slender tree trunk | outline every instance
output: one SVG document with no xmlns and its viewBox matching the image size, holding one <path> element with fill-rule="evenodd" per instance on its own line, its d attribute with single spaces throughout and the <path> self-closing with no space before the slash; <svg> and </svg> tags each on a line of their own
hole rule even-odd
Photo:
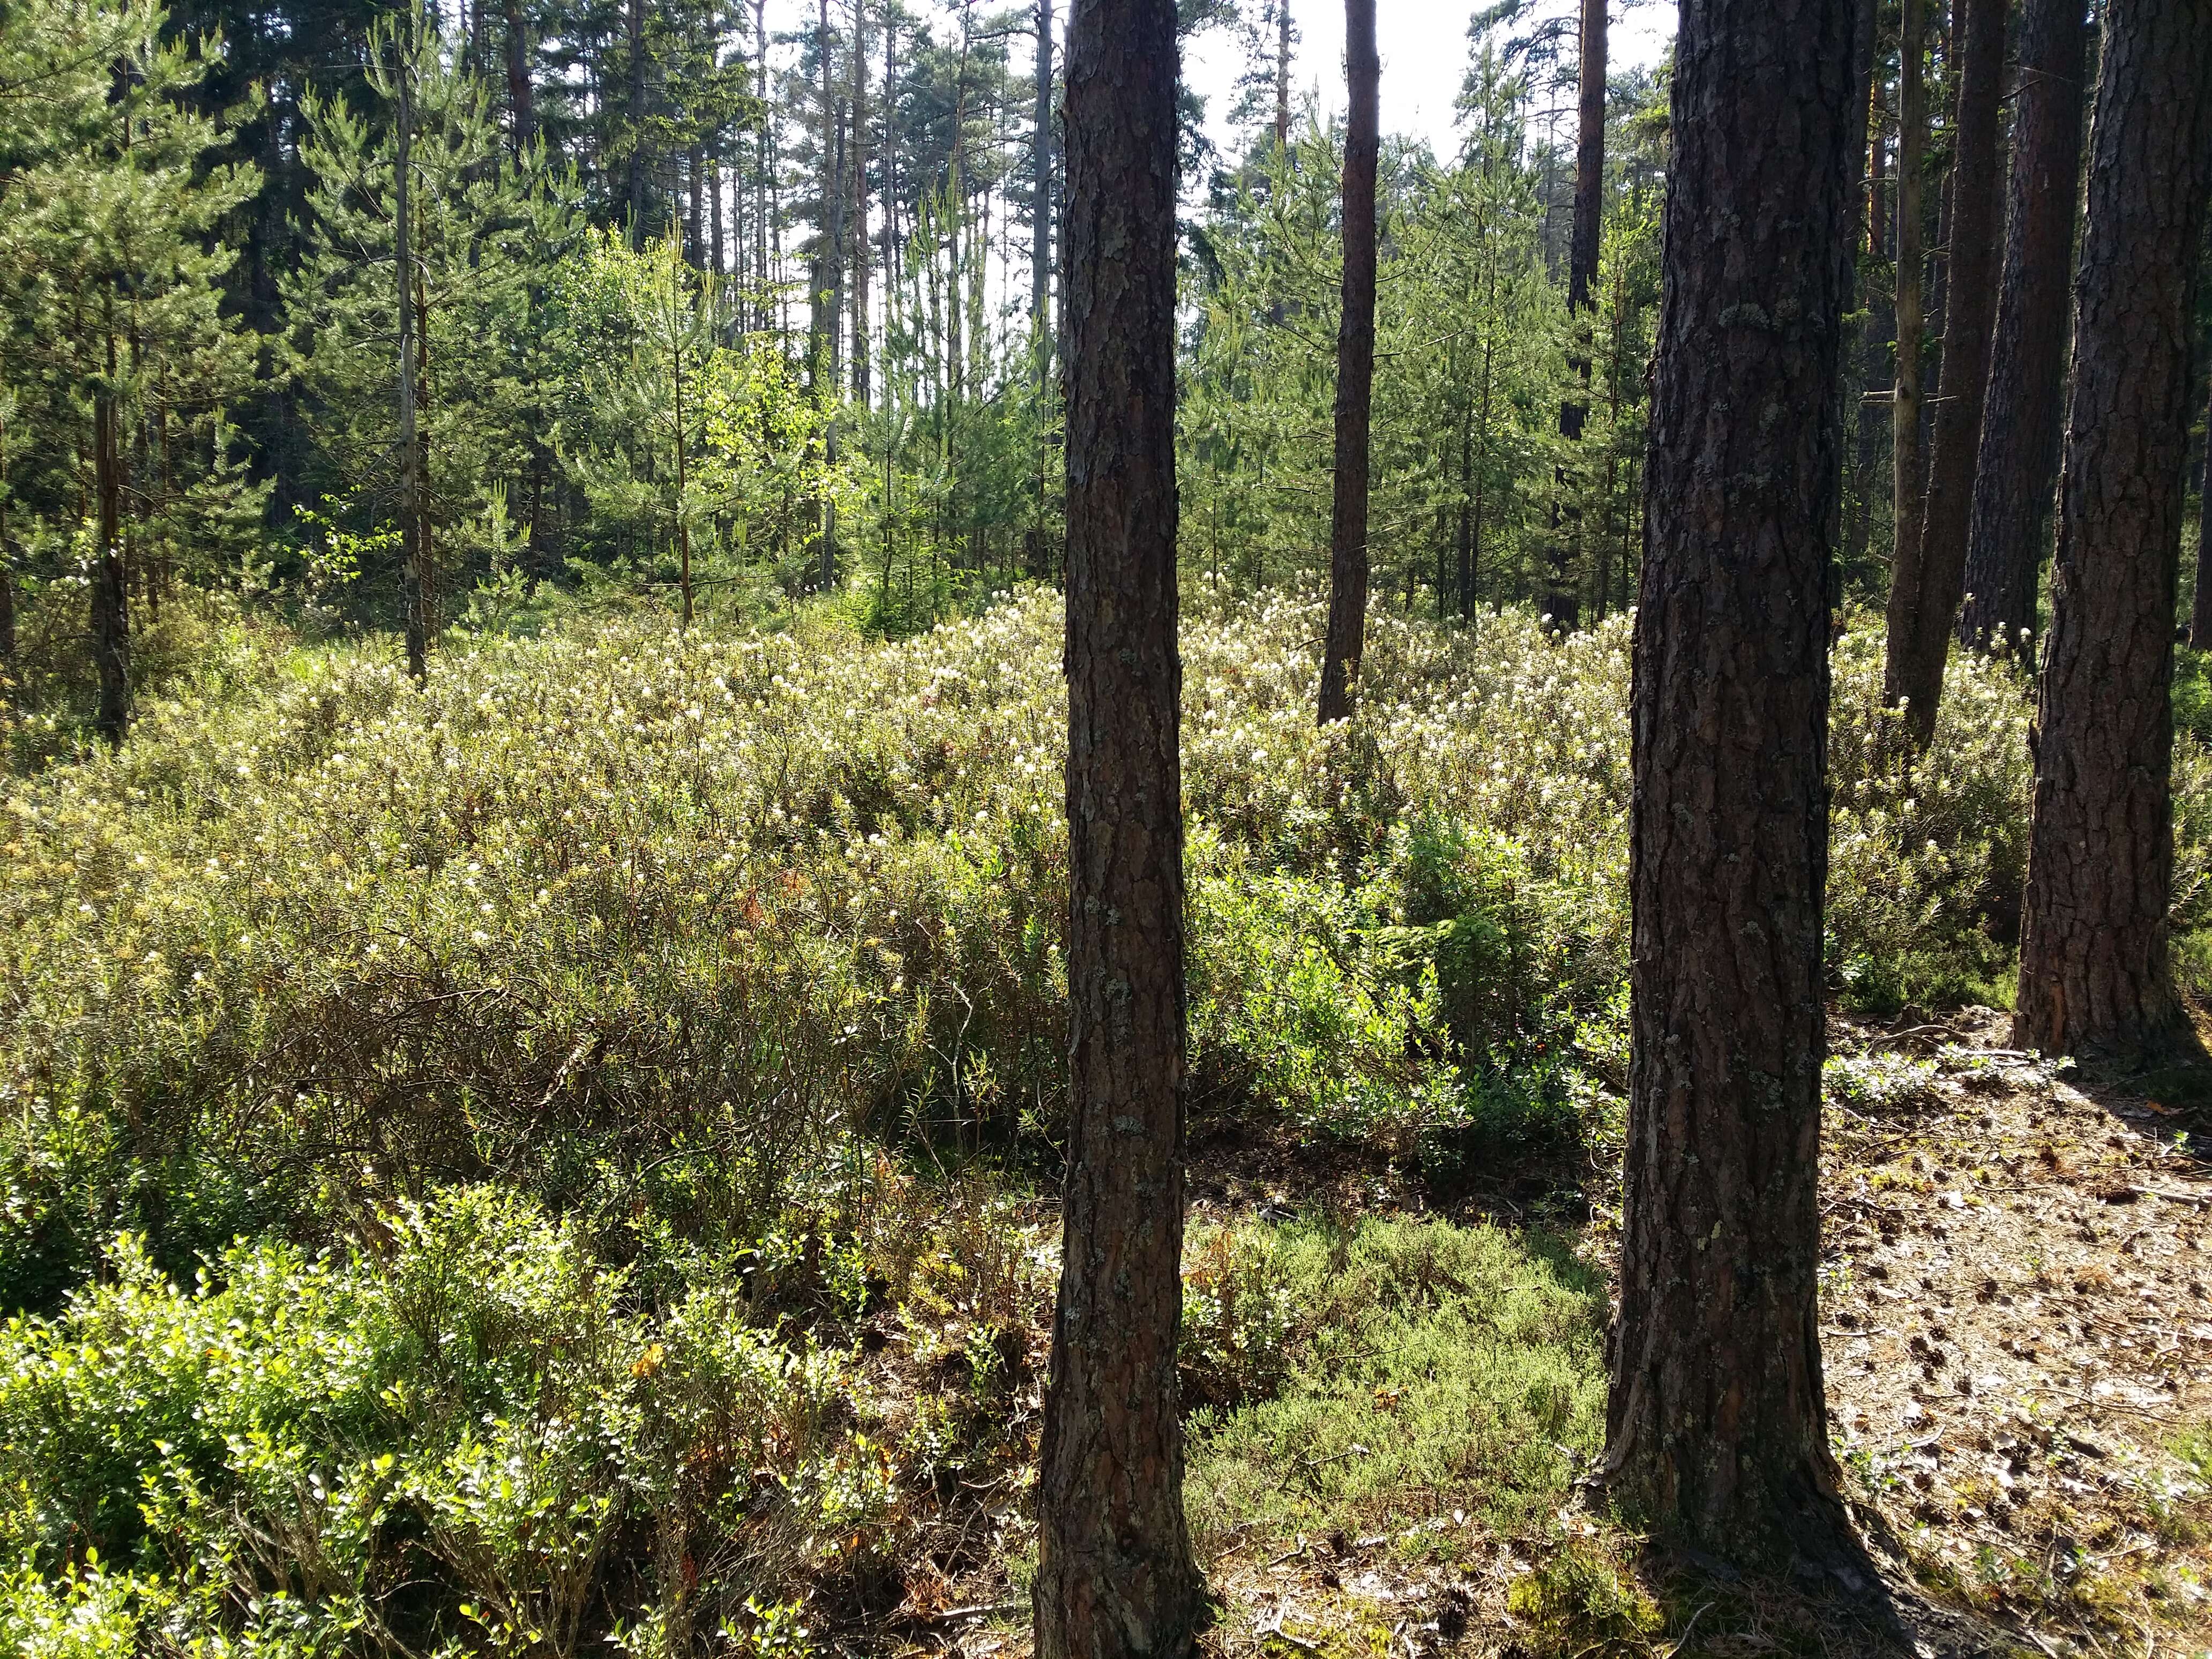
<svg viewBox="0 0 2212 1659">
<path fill-rule="evenodd" d="M 710 269 L 718 277 L 726 271 L 723 185 L 720 151 L 721 137 L 718 132 L 708 149 L 706 176 L 709 216 Z"/>
<path fill-rule="evenodd" d="M 420 683 L 426 678 L 428 632 L 425 550 L 422 545 L 421 475 L 416 400 L 418 371 L 412 298 L 411 132 L 411 47 L 404 46 L 398 73 L 394 212 L 395 257 L 395 299 L 398 314 L 398 412 L 399 463 L 399 507 L 405 600 L 405 647 L 410 673 Z"/>
<path fill-rule="evenodd" d="M 15 593 L 12 577 L 8 518 L 9 487 L 5 471 L 6 434 L 4 422 L 0 422 L 0 696 L 11 700 L 19 693 L 16 680 L 16 640 Z"/>
<path fill-rule="evenodd" d="M 1897 344 L 1892 398 L 1892 440 L 1893 535 L 1887 625 L 1886 700 L 1893 706 L 1905 691 L 1901 669 L 1909 654 L 1923 580 L 1920 542 L 1923 515 L 1921 443 L 1924 249 L 1923 193 L 1927 118 L 1924 82 L 1925 0 L 1901 0 L 1899 148 L 1894 240 L 1894 313 Z"/>
<path fill-rule="evenodd" d="M 831 342 L 838 330 L 838 315 L 832 307 L 831 294 L 837 285 L 837 228 L 840 170 L 836 154 L 840 112 L 833 89 L 832 54 L 828 0 L 818 0 L 816 41 L 819 76 L 819 165 L 817 175 L 819 208 L 816 252 L 810 273 L 810 371 L 817 395 L 827 400 L 834 383 Z"/>
<path fill-rule="evenodd" d="M 1838 471 L 1836 389 L 1857 160 L 1851 54 L 1855 0 L 1690 0 L 1683 8 L 1672 100 L 1673 144 L 1634 661 L 1632 843 L 1633 1040 L 1620 1316 L 1613 1339 L 1607 1471 L 1614 1492 L 1655 1523 L 1725 1558 L 1847 1565 L 1855 1553 L 1828 1443 L 1816 1310 L 1820 1079 L 1824 1050 L 1822 911 L 1827 848 L 1828 566 Z"/>
<path fill-rule="evenodd" d="M 432 387 L 428 323 L 427 268 L 419 255 L 414 263 L 415 337 L 417 419 L 415 430 L 415 512 L 418 520 L 417 541 L 426 641 L 435 635 L 440 625 L 433 533 L 433 500 L 429 477 L 427 437 L 421 417 L 430 409 Z M 422 222 L 418 216 L 416 227 L 419 243 Z"/>
<path fill-rule="evenodd" d="M 1579 443 L 1589 414 L 1593 352 L 1590 327 L 1600 253 L 1602 205 L 1607 43 L 1607 0 L 1582 0 L 1577 162 L 1569 241 L 1569 365 L 1581 384 L 1562 398 L 1559 416 L 1559 434 L 1569 443 Z M 1554 469 L 1552 538 L 1547 552 L 1547 589 L 1543 605 L 1557 627 L 1571 629 L 1579 624 L 1579 588 L 1583 507 L 1577 492 L 1575 469 L 1564 464 Z"/>
<path fill-rule="evenodd" d="M 520 0 L 503 0 L 503 9 L 507 77 L 512 120 L 512 141 L 518 158 L 526 155 L 536 139 L 533 88 L 529 68 L 529 41 Z"/>
<path fill-rule="evenodd" d="M 1376 252 L 1376 199 L 1379 144 L 1379 62 L 1375 44 L 1375 0 L 1346 0 L 1347 125 L 1342 191 L 1343 263 L 1334 411 L 1334 461 L 1331 533 L 1331 598 L 1318 700 L 1318 720 L 1324 725 L 1350 717 L 1362 655 L 1370 572 L 1368 525 L 1371 400 L 1374 361 Z"/>
<path fill-rule="evenodd" d="M 817 0 L 817 42 L 819 78 L 819 119 L 818 222 L 815 258 L 811 263 L 809 356 L 809 380 L 814 397 L 825 410 L 838 397 L 838 338 L 842 324 L 840 244 L 842 226 L 842 106 L 834 89 L 832 44 L 828 0 Z M 816 586 L 819 592 L 830 592 L 836 581 L 835 529 L 827 503 L 810 500 L 808 513 L 815 534 Z M 833 464 L 838 457 L 834 421 L 825 433 L 825 453 Z"/>
<path fill-rule="evenodd" d="M 704 222 L 707 167 L 703 138 L 690 146 L 686 160 L 688 176 L 688 194 L 686 220 L 686 258 L 696 267 L 704 267 L 708 255 Z"/>
<path fill-rule="evenodd" d="M 1290 0 L 1273 0 L 1277 28 L 1274 136 L 1278 155 L 1286 155 L 1290 128 L 1290 82 L 1291 58 L 1291 21 L 1290 15 Z"/>
<path fill-rule="evenodd" d="M 118 368 L 112 326 L 107 330 L 106 377 L 94 391 L 95 495 L 97 539 L 91 589 L 91 625 L 99 686 L 96 722 L 99 733 L 111 746 L 121 744 L 130 717 L 128 574 L 120 536 L 121 456 L 117 383 Z"/>
<path fill-rule="evenodd" d="M 2197 552 L 2190 642 L 2198 651 L 2212 649 L 2212 408 L 2208 408 L 2206 451 L 2200 495 L 2200 535 Z M 7 658 L 0 654 L 0 665 L 4 665 Z M 0 582 L 4 582 L 4 571 L 0 571 Z"/>
<path fill-rule="evenodd" d="M 1486 331 L 1474 473 L 1473 507 L 1469 529 L 1469 552 L 1464 572 L 1463 616 L 1472 618 L 1479 607 L 1478 587 L 1483 546 L 1484 517 L 1486 498 L 1488 445 L 1493 380 L 1494 335 Z M 1494 268 L 1491 287 L 1494 301 Z"/>
<path fill-rule="evenodd" d="M 2212 173 L 2212 12 L 2196 0 L 2107 0 L 2088 170 L 2049 636 L 2041 674 L 2014 1042 L 2052 1054 L 2125 1053 L 2158 1042 L 2177 1018 L 2166 951 L 2172 855 L 2171 672 L 2187 434 L 2194 282 Z"/>
<path fill-rule="evenodd" d="M 675 526 L 678 548 L 682 627 L 688 630 L 695 617 L 688 506 L 688 447 L 686 440 L 683 352 L 679 343 L 672 356 L 674 416 L 674 455 L 676 468 Z"/>
<path fill-rule="evenodd" d="M 1952 206 L 1946 319 L 1920 552 L 1918 594 L 1893 597 L 1892 616 L 1904 618 L 1904 632 L 1891 635 L 1888 673 L 1893 700 L 1905 702 L 1908 731 L 1923 747 L 1932 738 L 1948 656 L 1963 588 L 1976 464 L 1990 364 L 2002 184 L 1999 150 L 2006 0 L 1960 0 L 1954 36 L 1960 44 L 1951 188 Z"/>
<path fill-rule="evenodd" d="M 1844 558 L 1847 568 L 1856 569 L 1865 556 L 1874 518 L 1881 437 L 1887 416 L 1886 408 L 1895 343 L 1894 307 L 1878 287 L 1869 296 L 1869 318 L 1862 348 L 1863 395 L 1857 414 L 1857 483 L 1856 509 L 1847 529 Z M 1888 143 L 1881 117 L 1879 78 L 1869 87 L 1868 121 L 1869 129 L 1867 245 L 1873 261 L 1878 264 L 1893 257 L 1886 168 Z"/>
<path fill-rule="evenodd" d="M 2024 0 L 2001 290 L 1971 516 L 1960 638 L 1968 644 L 2018 648 L 2034 625 L 2038 581 L 2059 459 L 2069 290 L 2079 183 L 2087 32 L 2081 0 Z"/>
<path fill-rule="evenodd" d="M 765 0 L 754 0 L 755 95 L 763 112 L 757 130 L 756 144 L 754 276 L 757 287 L 757 325 L 765 331 L 770 325 L 771 267 L 770 263 L 771 222 L 769 185 L 771 169 L 771 120 L 768 115 L 768 42 L 764 16 Z"/>
<path fill-rule="evenodd" d="M 629 53 L 627 67 L 629 100 L 629 149 L 625 193 L 628 216 L 627 236 L 633 250 L 641 246 L 647 215 L 647 65 L 645 40 L 645 0 L 628 0 L 626 14 Z"/>
<path fill-rule="evenodd" d="M 1855 566 L 1863 556 L 1869 527 L 1866 392 L 1869 386 L 1868 340 L 1876 331 L 1876 307 L 1862 290 L 1855 272 L 1850 305 L 1861 316 L 1844 341 L 1844 370 L 1838 378 L 1845 432 L 1857 431 L 1857 451 L 1850 463 L 1850 486 L 1844 493 L 1840 566 Z M 1862 175 L 1854 194 L 1855 247 L 1873 248 L 1878 185 L 1881 137 L 1875 114 L 1878 101 L 1878 82 L 1875 72 L 1881 0 L 1860 0 L 1853 47 L 1854 94 Z M 1855 362 L 1860 371 L 1855 377 L 1850 368 Z M 1840 568 L 1834 586 L 1840 587 Z"/>
<path fill-rule="evenodd" d="M 1603 197 L 1607 46 L 1607 11 L 1606 0 L 1582 0 L 1577 165 L 1570 260 L 1569 307 L 1571 313 L 1586 316 L 1595 311 L 1594 295 L 1599 270 Z M 1590 384 L 1589 352 L 1585 340 L 1580 369 L 1585 390 Z"/>
<path fill-rule="evenodd" d="M 1474 473 L 1473 456 L 1473 412 L 1469 410 L 1462 423 L 1459 461 L 1461 498 L 1457 513 L 1455 583 L 1458 615 L 1464 620 L 1472 611 L 1474 492 Z"/>
<path fill-rule="evenodd" d="M 1036 0 L 1036 39 L 1032 188 L 1033 193 L 1030 316 L 1042 392 L 1050 374 L 1050 354 L 1044 343 L 1050 339 L 1049 304 L 1052 239 L 1052 112 L 1053 61 L 1052 50 L 1053 0 Z"/>
<path fill-rule="evenodd" d="M 866 0 L 854 0 L 853 15 L 851 136 L 849 167 L 852 182 L 853 216 L 849 237 L 853 281 L 852 330 L 852 385 L 854 399 L 865 410 L 871 400 L 870 202 L 868 157 Z"/>
<path fill-rule="evenodd" d="M 1075 0 L 1068 28 L 1066 85 L 1067 198 L 1061 295 L 1067 331 L 1067 561 L 1070 1091 L 1063 1253 L 1040 1458 L 1034 1647 L 1039 1659 L 1180 1659 L 1194 1654 L 1206 1598 L 1185 1522 L 1176 1358 L 1180 1312 L 1185 1062 L 1182 833 L 1180 793 L 1175 326 L 1177 41 L 1174 0 Z"/>
</svg>

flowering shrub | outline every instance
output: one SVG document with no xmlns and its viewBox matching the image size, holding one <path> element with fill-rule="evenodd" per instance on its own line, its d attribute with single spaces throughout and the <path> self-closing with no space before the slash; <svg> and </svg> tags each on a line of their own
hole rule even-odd
<svg viewBox="0 0 2212 1659">
<path fill-rule="evenodd" d="M 358 647 L 282 655 L 250 639 L 263 690 L 213 667 L 146 710 L 129 745 L 17 781 L 0 805 L 0 1286 L 17 1305 L 51 1306 L 117 1228 L 135 1228 L 175 1273 L 232 1237 L 461 1179 L 496 1176 L 625 1237 L 641 1212 L 695 1243 L 743 1243 L 772 1224 L 793 1175 L 850 1128 L 1007 1148 L 1055 1128 L 1062 1085 L 1066 851 L 1057 605 L 1036 592 L 902 644 L 871 645 L 819 612 L 781 635 L 681 635 L 635 617 L 454 650 L 425 690 Z M 1445 629 L 1382 611 L 1373 617 L 1358 719 L 1323 732 L 1311 720 L 1319 603 L 1279 592 L 1193 617 L 1185 634 L 1193 1043 L 1205 1105 L 1255 1101 L 1312 1127 L 1413 1140 L 1444 1125 L 1465 1159 L 1567 1128 L 1614 1073 L 1626 939 L 1627 619 L 1559 638 L 1519 613 Z M 1878 638 L 1854 625 L 1836 647 L 1829 957 L 1837 987 L 1861 1004 L 2002 996 L 2025 861 L 2029 690 L 2009 663 L 1954 659 L 1935 746 L 1911 757 L 1880 703 Z M 2178 930 L 2203 909 L 2212 766 L 2190 739 L 2179 746 Z"/>
<path fill-rule="evenodd" d="M 1849 629 L 1834 649 L 1830 750 L 1832 796 L 1828 945 L 1829 966 L 1849 999 L 1882 1012 L 1905 1002 L 2009 1001 L 2008 971 L 2024 881 L 2033 770 L 2027 740 L 2033 714 L 2033 687 L 2010 660 L 1955 652 L 1949 662 L 1934 742 L 1917 755 L 1905 736 L 1902 713 L 1882 707 L 1883 636 L 1870 623 Z"/>
</svg>

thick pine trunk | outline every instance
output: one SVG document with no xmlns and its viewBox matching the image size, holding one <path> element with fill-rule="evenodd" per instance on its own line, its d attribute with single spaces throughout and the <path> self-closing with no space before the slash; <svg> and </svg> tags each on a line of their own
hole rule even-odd
<svg viewBox="0 0 2212 1659">
<path fill-rule="evenodd" d="M 2212 170 L 2212 9 L 2199 0 L 2110 0 L 2106 9 L 2079 274 L 2051 623 L 2040 680 L 2029 865 L 2024 901 L 2015 1042 L 2049 1053 L 2136 1054 L 2158 1040 L 2177 1017 L 2166 951 L 2172 855 L 2171 672 L 2187 434 L 2193 283 Z"/>
<path fill-rule="evenodd" d="M 1331 530 L 1331 595 L 1316 713 L 1322 725 L 1350 717 L 1362 658 L 1370 575 L 1368 525 L 1376 260 L 1376 182 L 1379 148 L 1379 61 L 1375 43 L 1375 0 L 1346 0 L 1347 121 L 1342 191 L 1343 262 L 1334 415 L 1334 456 Z"/>
<path fill-rule="evenodd" d="M 1927 120 L 1924 76 L 1925 0 L 1901 0 L 1899 107 L 1893 295 L 1896 348 L 1891 411 L 1893 525 L 1891 581 L 1887 615 L 1886 701 L 1893 706 L 1903 693 L 1902 667 L 1909 654 L 1922 581 L 1921 537 L 1924 506 L 1922 454 L 1922 392 L 1924 252 L 1923 185 Z"/>
<path fill-rule="evenodd" d="M 1660 1527 L 1726 1559 L 1848 1562 L 1853 1549 L 1828 1446 L 1816 1313 L 1820 1075 L 1824 1052 L 1822 923 L 1827 838 L 1828 580 L 1839 444 L 1836 392 L 1861 125 L 1854 104 L 1855 0 L 1686 0 L 1671 101 L 1674 136 L 1634 661 L 1632 838 L 1633 1048 L 1620 1315 L 1613 1340 L 1607 1468 L 1613 1492 Z"/>
<path fill-rule="evenodd" d="M 1892 635 L 1890 673 L 1893 697 L 1905 702 L 1907 728 L 1923 747 L 1932 738 L 1948 654 L 1964 585 L 1973 484 L 1989 372 L 2000 209 L 1999 145 L 2006 0 L 1960 0 L 1957 39 L 1961 42 L 1957 81 L 1944 335 L 1921 541 L 1918 592 L 1893 596 L 1892 616 L 1905 618 L 1905 633 Z"/>
<path fill-rule="evenodd" d="M 1177 42 L 1174 0 L 1077 0 L 1066 31 L 1066 199 L 1061 283 L 1066 337 L 1066 672 L 1069 708 L 1066 809 L 1070 841 L 1068 1164 L 1063 1194 L 1064 1249 L 1040 1459 L 1034 1646 L 1040 1659 L 1178 1659 L 1194 1651 L 1205 1595 L 1184 1518 L 1176 1352 L 1181 1301 L 1185 1036 L 1176 562 L 1177 501 L 1174 450 Z"/>
<path fill-rule="evenodd" d="M 2087 33 L 2081 0 L 2026 0 L 2020 26 L 2020 62 L 2000 296 L 1972 509 L 1960 638 L 1983 647 L 1999 641 L 2015 650 L 2033 624 L 2045 521 L 2052 503 L 2059 454 L 2069 289 L 2079 182 Z"/>
</svg>

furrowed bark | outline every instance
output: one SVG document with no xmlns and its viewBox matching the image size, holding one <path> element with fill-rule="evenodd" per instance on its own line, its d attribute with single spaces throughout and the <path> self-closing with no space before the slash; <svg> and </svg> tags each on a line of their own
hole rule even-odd
<svg viewBox="0 0 2212 1659">
<path fill-rule="evenodd" d="M 1907 729 L 1923 748 L 1933 737 L 1947 659 L 1963 590 L 1976 464 L 1989 372 L 2000 207 L 1999 148 L 2006 0 L 1960 0 L 1960 58 L 1951 185 L 1952 206 L 1945 325 L 1920 551 L 1920 587 L 1905 611 L 1910 632 L 1892 643 L 1894 695 L 1905 704 Z"/>
<path fill-rule="evenodd" d="M 2045 525 L 2051 509 L 2059 458 L 2070 278 L 2079 186 L 2087 33 L 2081 0 L 2025 0 L 2020 28 L 2020 59 L 2000 294 L 1972 508 L 1960 639 L 1971 646 L 2018 647 L 2034 623 Z"/>
<path fill-rule="evenodd" d="M 1174 0 L 1077 0 L 1066 31 L 1066 199 L 1061 278 L 1066 339 L 1066 642 L 1069 719 L 1066 805 L 1070 843 L 1068 1164 L 1063 1194 L 1064 1248 L 1040 1458 L 1034 1647 L 1040 1659 L 1179 1659 L 1194 1652 L 1206 1601 L 1184 1516 L 1177 1373 L 1186 1042 L 1174 434 L 1177 49 Z"/>
<path fill-rule="evenodd" d="M 1925 316 L 1923 291 L 1925 257 L 1923 230 L 1924 149 L 1927 121 L 1923 67 L 1925 0 L 1903 0 L 1900 33 L 1899 134 L 1896 194 L 1894 307 L 1896 350 L 1892 398 L 1892 445 L 1893 530 L 1891 580 L 1887 617 L 1886 702 L 1893 707 L 1903 694 L 1902 668 L 1910 653 L 1923 580 L 1920 540 L 1923 515 L 1922 453 L 1922 349 Z"/>
<path fill-rule="evenodd" d="M 1660 1528 L 1724 1558 L 1767 1563 L 1807 1558 L 1851 1576 L 1856 1556 L 1828 1445 L 1816 1312 L 1820 1074 L 1824 1052 L 1822 919 L 1827 844 L 1828 579 L 1840 442 L 1836 391 L 1857 166 L 1853 67 L 1854 0 L 1686 0 L 1671 103 L 1674 133 L 1632 690 L 1632 1055 L 1620 1316 L 1613 1334 L 1606 1471 L 1613 1492 Z"/>
<path fill-rule="evenodd" d="M 2212 169 L 2212 11 L 2194 0 L 2108 0 L 2088 167 L 2050 629 L 2040 678 L 2029 864 L 2024 900 L 2014 1042 L 2047 1052 L 2133 1057 L 2157 1048 L 2178 1022 L 2166 948 L 2172 861 L 2171 672 L 2187 434 L 2194 281 Z"/>
</svg>

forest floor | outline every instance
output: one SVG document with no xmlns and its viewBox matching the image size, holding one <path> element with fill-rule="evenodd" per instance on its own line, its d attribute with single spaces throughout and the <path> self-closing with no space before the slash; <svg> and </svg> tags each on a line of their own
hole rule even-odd
<svg viewBox="0 0 2212 1659">
<path fill-rule="evenodd" d="M 1753 1583 L 1720 1562 L 1666 1558 L 1623 1531 L 1583 1482 L 1555 1482 L 1541 1508 L 1502 1516 L 1485 1489 L 1495 1449 L 1463 1453 L 1437 1479 L 1403 1470 L 1329 1504 L 1285 1501 L 1339 1457 L 1371 1461 L 1403 1422 L 1438 1363 L 1400 1327 L 1408 1377 L 1335 1398 L 1353 1420 L 1333 1455 L 1221 1449 L 1232 1431 L 1204 1417 L 1192 1436 L 1193 1524 L 1220 1614 L 1206 1645 L 1225 1659 L 1419 1659 L 1438 1653 L 1579 1659 L 1610 1655 L 1912 1652 L 1921 1659 L 1999 1653 L 2103 1659 L 2212 1651 L 2212 1172 L 2192 1143 L 2212 1130 L 2212 1071 L 2176 1072 L 2100 1085 L 2006 1049 L 2003 1017 L 1971 1012 L 1891 1032 L 1838 1022 L 1832 1030 L 1824 1200 L 1823 1338 L 1833 1436 L 1878 1585 L 1836 1599 L 1826 1587 Z M 1562 1213 L 1559 1185 L 1534 1178 L 1440 1206 L 1386 1158 L 1231 1134 L 1193 1148 L 1193 1231 L 1288 1225 L 1303 1215 L 1336 1229 L 1410 1221 L 1557 1243 L 1601 1309 L 1619 1213 L 1592 1182 Z M 916 1606 L 913 1577 L 894 1645 L 1012 1659 L 1027 1651 L 1021 1475 L 1010 1465 L 1006 1488 L 974 1511 L 999 1541 Z M 1040 1319 L 1029 1332 L 1024 1375 L 1041 1376 L 1048 1334 Z M 1585 1468 L 1592 1443 L 1585 1419 L 1559 1448 Z M 1259 1438 L 1294 1434 L 1280 1416 L 1260 1425 Z M 1015 1417 L 1036 1409 L 1033 1382 Z"/>
</svg>

